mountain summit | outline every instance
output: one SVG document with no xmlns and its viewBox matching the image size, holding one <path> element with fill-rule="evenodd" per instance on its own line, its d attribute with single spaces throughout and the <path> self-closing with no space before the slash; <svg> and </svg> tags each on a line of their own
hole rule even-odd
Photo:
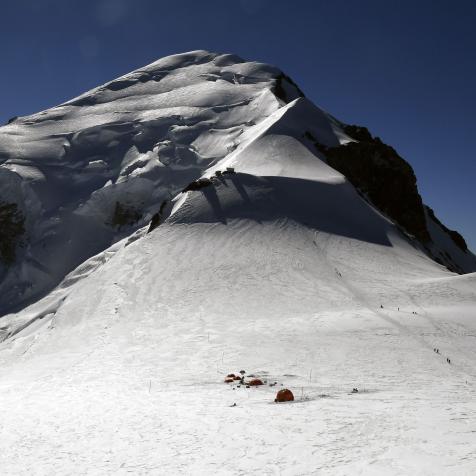
<svg viewBox="0 0 476 476">
<path fill-rule="evenodd" d="M 244 61 L 236 56 L 197 51 L 168 57 L 107 83 L 57 107 L 26 117 L 15 118 L 0 130 L 0 278 L 1 312 L 32 301 L 59 283 L 65 275 L 85 260 L 147 224 L 163 203 L 172 200 L 192 181 L 231 164 L 240 172 L 262 175 L 321 180 L 316 170 L 325 169 L 337 178 L 342 173 L 369 205 L 383 214 L 432 258 L 459 273 L 476 271 L 476 261 L 460 235 L 445 228 L 422 203 L 412 169 L 392 148 L 373 138 L 365 128 L 344 125 L 308 101 L 292 80 L 277 68 L 264 64 Z M 323 205 L 316 203 L 310 195 L 309 216 L 318 214 Z M 277 158 L 285 137 L 287 156 Z M 348 226 L 334 219 L 335 226 Z"/>
<path fill-rule="evenodd" d="M 459 234 L 446 228 L 422 202 L 412 168 L 395 150 L 361 126 L 346 125 L 312 103 L 289 77 L 273 66 L 243 60 L 233 55 L 195 51 L 164 58 L 46 111 L 14 119 L 0 129 L 0 342 L 0 395 L 3 407 L 2 472 L 18 473 L 19 467 L 47 474 L 95 473 L 100 474 L 251 474 L 263 467 L 262 474 L 346 474 L 353 473 L 414 474 L 415 464 L 425 473 L 472 474 L 476 466 L 468 423 L 476 417 L 475 362 L 476 259 Z M 296 399 L 283 405 L 274 403 L 277 390 L 289 388 Z M 242 385 L 225 376 L 243 369 Z M 245 385 L 256 377 L 264 386 Z M 41 456 L 54 453 L 54 462 Z"/>
</svg>

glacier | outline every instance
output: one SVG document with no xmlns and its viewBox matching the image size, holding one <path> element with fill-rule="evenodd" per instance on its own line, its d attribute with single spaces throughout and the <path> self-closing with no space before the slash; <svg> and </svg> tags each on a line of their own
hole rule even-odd
<svg viewBox="0 0 476 476">
<path fill-rule="evenodd" d="M 47 111 L 16 119 L 0 129 L 0 202 L 15 203 L 24 219 L 24 235 L 11 265 L 0 264 L 0 332 L 1 474 L 276 474 L 290 475 L 317 474 L 473 474 L 476 469 L 476 439 L 473 427 L 476 416 L 476 257 L 458 248 L 446 229 L 426 215 L 433 250 L 444 250 L 465 273 L 457 274 L 435 260 L 428 248 L 380 210 L 341 173 L 329 165 L 324 147 L 343 147 L 357 140 L 346 132 L 344 124 L 309 101 L 295 83 L 276 67 L 242 60 L 233 55 L 197 51 L 166 57 Z M 262 388 L 222 383 L 226 374 L 244 369 L 268 382 Z M 292 389 L 295 402 L 274 404 L 278 388 Z M 159 226 L 148 226 L 155 215 Z"/>
</svg>

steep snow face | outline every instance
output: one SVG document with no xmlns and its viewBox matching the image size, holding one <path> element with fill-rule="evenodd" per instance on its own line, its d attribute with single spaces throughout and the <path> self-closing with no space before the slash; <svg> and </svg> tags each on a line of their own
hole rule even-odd
<svg viewBox="0 0 476 476">
<path fill-rule="evenodd" d="M 209 177 L 228 166 L 252 175 L 278 175 L 290 178 L 343 181 L 343 176 L 325 164 L 325 157 L 316 149 L 314 141 L 331 148 L 355 141 L 343 131 L 339 122 L 304 98 L 298 88 L 279 69 L 260 63 L 246 62 L 235 56 L 196 51 L 167 57 L 119 78 L 54 108 L 26 117 L 18 118 L 0 129 L 0 208 L 0 220 L 8 225 L 21 218 L 15 234 L 0 234 L 0 315 L 37 299 L 60 282 L 65 275 L 87 259 L 143 226 L 190 182 L 202 176 Z M 476 257 L 447 245 L 445 249 L 463 272 L 476 269 Z M 440 246 L 436 244 L 432 252 L 444 262 L 448 261 Z M 18 215 L 11 216 L 1 210 L 16 210 Z M 445 232 L 436 228 L 437 235 L 445 240 Z M 281 148 L 285 151 L 277 160 L 275 156 Z"/>
<path fill-rule="evenodd" d="M 27 117 L 19 118 L 0 129 L 0 203 L 16 204 L 24 219 L 25 234 L 11 239 L 11 247 L 17 254 L 16 264 L 8 267 L 0 259 L 0 314 L 8 308 L 26 302 L 57 284 L 64 275 L 86 259 L 148 222 L 164 200 L 170 199 L 187 184 L 238 146 L 245 132 L 278 110 L 283 104 L 273 93 L 280 71 L 268 65 L 246 62 L 235 56 L 196 51 L 165 58 L 115 80 L 59 106 Z M 285 88 L 290 99 L 300 94 L 288 83 Z"/>
<path fill-rule="evenodd" d="M 428 257 L 423 248 L 360 196 L 344 176 L 330 167 L 312 140 L 331 147 L 351 141 L 334 119 L 304 99 L 287 83 L 286 104 L 274 94 L 276 69 L 223 55 L 195 52 L 167 58 L 56 108 L 70 113 L 69 118 L 40 125 L 15 123 L 27 148 L 26 129 L 66 128 L 37 139 L 53 149 L 58 137 L 69 142 L 55 169 L 47 155 L 30 159 L 27 165 L 4 162 L 2 172 L 8 179 L 8 200 L 36 206 L 24 222 L 29 233 L 43 233 L 45 262 L 34 242 L 25 245 L 24 280 L 31 279 L 33 267 L 40 273 L 56 245 L 62 261 L 86 255 L 116 239 L 113 245 L 81 263 L 51 293 L 21 311 L 3 316 L 0 328 L 0 399 L 3 408 L 0 459 L 1 474 L 212 474 L 286 474 L 435 474 L 474 475 L 476 447 L 472 424 L 476 419 L 475 274 L 455 275 Z M 223 376 L 243 369 L 267 382 L 261 389 L 223 384 Z M 172 202 L 164 207 L 160 225 L 149 233 L 142 226 L 167 197 Z M 292 404 L 273 404 L 277 388 L 290 387 L 297 398 Z M 80 180 L 82 153 L 93 154 L 87 165 L 99 184 Z M 183 186 L 199 176 L 203 180 L 182 193 Z M 80 127 L 71 137 L 65 132 L 73 123 Z M 82 129 L 81 121 L 100 121 Z M 123 118 L 110 127 L 114 114 Z M 129 88 L 138 96 L 130 101 Z M 146 92 L 163 86 L 160 93 Z"/>
<path fill-rule="evenodd" d="M 365 127 L 352 125 L 341 125 L 346 133 L 356 140 L 336 147 L 330 146 L 313 136 L 310 131 L 306 132 L 308 138 L 312 139 L 317 149 L 326 156 L 329 165 L 343 173 L 354 186 L 374 205 L 424 246 L 428 254 L 436 261 L 459 273 L 472 272 L 476 270 L 476 256 L 469 251 L 463 237 L 454 230 L 450 230 L 439 221 L 432 210 L 424 205 L 417 187 L 417 179 L 411 166 L 390 146 L 384 143 L 377 137 L 373 137 Z"/>
<path fill-rule="evenodd" d="M 323 112 L 301 97 L 275 111 L 260 123 L 246 130 L 238 147 L 205 171 L 201 188 L 197 190 L 178 193 L 171 201 L 162 218 L 166 222 L 158 229 L 169 228 L 176 240 L 189 248 L 186 254 L 169 257 L 166 266 L 161 257 L 158 264 L 165 277 L 176 275 L 181 261 L 186 268 L 192 261 L 200 268 L 200 259 L 207 261 L 202 253 L 199 259 L 189 256 L 197 251 L 198 244 L 194 241 L 187 245 L 189 227 L 201 229 L 206 237 L 210 233 L 211 248 L 215 248 L 214 229 L 225 227 L 219 234 L 228 233 L 228 228 L 237 231 L 254 230 L 237 247 L 238 260 L 229 270 L 239 275 L 244 269 L 239 261 L 249 259 L 245 250 L 253 247 L 252 242 L 266 240 L 277 231 L 286 230 L 286 236 L 293 235 L 300 242 L 305 236 L 307 253 L 314 254 L 320 250 L 318 242 L 323 236 L 347 243 L 344 248 L 361 250 L 364 261 L 358 254 L 352 257 L 353 264 L 367 275 L 379 275 L 383 260 L 387 269 L 394 269 L 393 280 L 396 273 L 406 277 L 425 276 L 438 277 L 451 275 L 447 270 L 433 261 L 413 243 L 391 222 L 362 198 L 344 176 L 327 165 L 302 132 L 306 124 L 311 124 L 313 136 L 332 145 L 344 139 L 333 131 Z M 137 241 L 142 243 L 146 227 L 87 262 L 72 273 L 51 296 L 47 297 L 47 305 L 39 303 L 38 311 L 3 317 L 3 335 L 7 337 L 15 335 L 26 326 L 57 310 L 51 310 L 51 299 L 59 307 L 75 288 L 74 284 L 108 261 L 118 250 Z M 201 282 L 210 287 L 210 293 L 223 288 L 225 281 L 220 285 L 205 274 Z M 263 301 L 258 298 L 260 312 L 277 313 L 277 308 L 261 309 Z M 184 283 L 178 284 L 179 294 L 190 287 L 184 275 Z M 317 293 L 317 299 L 328 305 L 327 293 Z M 308 275 L 310 287 L 315 290 L 316 278 Z M 294 240 L 289 238 L 277 248 L 286 247 Z M 296 304 L 284 293 L 292 310 Z M 178 295 L 167 299 L 170 307 Z M 282 292 L 270 287 L 270 295 Z M 269 268 L 278 265 L 271 257 Z M 369 265 L 368 260 L 377 263 L 377 269 Z M 290 280 L 290 290 L 297 285 Z M 223 254 L 218 260 L 228 261 Z M 315 308 L 316 304 L 310 304 L 305 308 Z M 342 303 L 348 302 L 341 296 Z M 285 307 L 284 301 L 278 308 Z M 298 122 L 302 116 L 305 122 Z M 226 173 L 232 167 L 234 172 Z M 405 256 L 402 262 L 399 255 Z M 238 293 L 241 298 L 241 287 Z"/>
<path fill-rule="evenodd" d="M 0 398 L 6 411 L 1 419 L 5 437 L 0 440 L 1 467 L 5 474 L 69 474 L 73 473 L 122 474 L 252 474 L 262 467 L 262 474 L 313 475 L 382 474 L 436 474 L 443 466 L 447 475 L 474 475 L 476 444 L 472 433 L 476 412 L 475 333 L 476 275 L 455 276 L 414 246 L 389 220 L 367 204 L 341 175 L 333 171 L 292 135 L 287 135 L 278 113 L 267 129 L 251 136 L 247 145 L 232 158 L 237 173 L 219 175 L 203 188 L 180 194 L 168 219 L 150 233 L 141 230 L 84 263 L 48 296 L 18 314 L 2 317 L 3 341 L 0 345 Z M 259 388 L 223 384 L 225 375 L 243 369 L 267 382 Z M 281 405 L 273 403 L 278 388 L 291 388 L 296 401 Z"/>
</svg>

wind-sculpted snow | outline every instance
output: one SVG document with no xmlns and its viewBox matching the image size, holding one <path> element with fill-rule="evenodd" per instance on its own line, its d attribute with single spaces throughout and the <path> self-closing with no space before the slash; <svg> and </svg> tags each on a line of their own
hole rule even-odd
<svg viewBox="0 0 476 476">
<path fill-rule="evenodd" d="M 46 111 L 16 120 L 0 129 L 0 201 L 15 203 L 25 218 L 25 235 L 16 243 L 17 265 L 7 267 L 5 263 L 0 263 L 0 312 L 35 298 L 55 285 L 77 265 L 148 222 L 164 200 L 169 199 L 236 147 L 245 131 L 257 124 L 282 106 L 271 90 L 280 71 L 275 68 L 257 63 L 247 63 L 235 56 L 220 55 L 199 51 L 166 58 L 93 90 L 71 101 Z M 118 203 L 136 211 L 137 223 L 119 229 L 112 225 L 114 211 Z"/>
<path fill-rule="evenodd" d="M 138 473 L 207 474 L 219 465 L 218 474 L 250 474 L 263 467 L 262 473 L 296 475 L 360 473 L 399 475 L 421 473 L 435 474 L 443 467 L 446 475 L 471 475 L 476 467 L 472 422 L 476 419 L 475 324 L 476 293 L 474 275 L 455 276 L 417 250 L 390 222 L 368 207 L 348 184 L 235 173 L 215 180 L 213 185 L 183 194 L 172 215 L 153 232 L 126 239 L 77 268 L 53 293 L 21 313 L 2 318 L 6 340 L 0 345 L 0 395 L 4 409 L 0 458 L 4 474 Z M 225 374 L 242 368 L 268 382 L 261 388 L 248 388 L 222 384 Z M 328 215 L 309 213 L 305 199 L 308 186 L 329 207 Z M 293 390 L 295 402 L 282 405 L 272 403 L 281 384 Z M 356 222 L 347 229 L 337 229 L 332 217 L 349 219 L 354 213 Z M 303 187 L 292 187 L 293 179 Z"/>
<path fill-rule="evenodd" d="M 1 309 L 22 308 L 0 318 L 0 400 L 3 410 L 0 425 L 0 466 L 2 475 L 45 474 L 281 474 L 285 475 L 416 474 L 473 475 L 476 471 L 474 424 L 476 417 L 476 273 L 456 275 L 432 259 L 426 248 L 380 211 L 340 173 L 328 165 L 324 148 L 339 147 L 356 140 L 345 133 L 340 122 L 311 103 L 277 68 L 232 57 L 199 51 L 165 58 L 48 111 L 16 120 L 0 130 L 0 196 L 17 227 L 16 263 L 1 269 Z M 443 249 L 453 252 L 450 234 L 433 220 L 427 222 L 436 254 Z M 245 369 L 245 378 L 260 378 L 265 385 L 256 387 L 223 382 L 225 375 Z M 461 248 L 451 258 L 470 271 L 475 256 Z M 278 389 L 291 389 L 294 402 L 273 403 Z"/>
<path fill-rule="evenodd" d="M 54 108 L 30 116 L 17 118 L 0 129 L 0 202 L 15 206 L 24 225 L 24 232 L 6 245 L 14 257 L 7 262 L 0 259 L 0 314 L 33 302 L 59 283 L 64 276 L 87 259 L 148 223 L 165 201 L 173 200 L 185 186 L 203 175 L 208 176 L 226 167 L 234 167 L 246 173 L 309 179 L 310 163 L 327 170 L 324 175 L 313 176 L 312 180 L 346 180 L 339 174 L 325 165 L 326 157 L 315 147 L 315 141 L 331 149 L 354 141 L 342 129 L 342 124 L 307 100 L 293 81 L 275 67 L 255 62 L 246 62 L 235 56 L 196 51 L 168 57 L 121 77 Z M 471 271 L 476 268 L 474 255 L 446 246 L 460 270 Z M 449 261 L 436 244 L 431 249 L 433 255 Z M 275 161 L 275 151 L 284 146 L 287 152 Z M 302 148 L 307 148 L 308 156 L 303 159 Z M 124 211 L 122 218 L 117 216 L 117 210 Z M 273 144 L 274 137 L 284 138 Z M 434 235 L 442 235 L 437 228 Z"/>
</svg>

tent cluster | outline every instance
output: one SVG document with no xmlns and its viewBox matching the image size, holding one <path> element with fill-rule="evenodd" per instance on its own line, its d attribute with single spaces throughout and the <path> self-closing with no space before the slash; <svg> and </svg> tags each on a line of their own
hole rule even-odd
<svg viewBox="0 0 476 476">
<path fill-rule="evenodd" d="M 258 378 L 253 375 L 248 375 L 249 380 L 245 381 L 245 371 L 241 370 L 238 374 L 231 373 L 226 376 L 224 380 L 225 383 L 239 383 L 238 387 L 244 385 L 248 388 L 256 386 L 260 386 L 266 384 L 267 382 L 266 380 L 262 380 Z M 277 403 L 283 402 L 294 401 L 294 396 L 290 389 L 282 389 L 277 392 L 276 397 L 274 401 Z M 269 383 L 269 386 L 273 386 L 277 384 L 277 382 Z"/>
<path fill-rule="evenodd" d="M 226 376 L 224 382 L 227 383 L 233 383 L 236 381 L 240 381 L 240 384 L 246 385 L 247 387 L 252 386 L 257 386 L 262 385 L 264 384 L 262 380 L 257 378 L 253 378 L 255 377 L 251 375 L 247 376 L 251 378 L 251 380 L 245 381 L 245 372 L 246 371 L 242 370 L 237 374 L 231 373 Z"/>
<path fill-rule="evenodd" d="M 227 383 L 233 383 L 236 381 L 243 381 L 244 377 L 244 371 L 242 371 L 243 373 L 241 376 L 231 373 L 226 376 L 224 382 Z"/>
</svg>

